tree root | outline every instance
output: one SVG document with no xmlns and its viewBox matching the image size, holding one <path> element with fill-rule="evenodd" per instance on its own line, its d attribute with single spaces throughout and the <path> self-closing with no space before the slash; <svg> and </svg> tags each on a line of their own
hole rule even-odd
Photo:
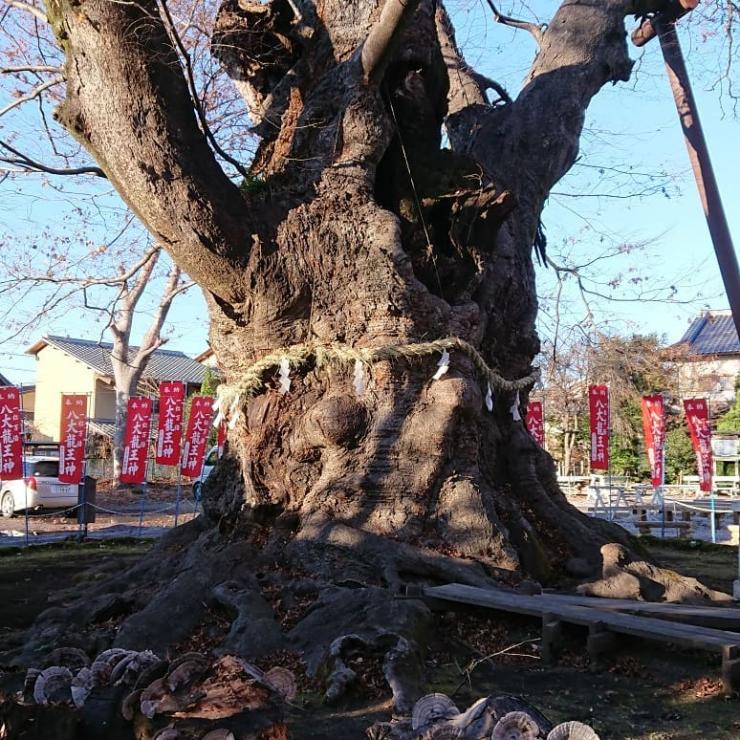
<svg viewBox="0 0 740 740">
<path fill-rule="evenodd" d="M 600 549 L 603 561 L 602 578 L 580 585 L 577 590 L 584 595 L 612 598 L 692 604 L 711 602 L 728 602 L 732 600 L 729 595 L 706 587 L 694 578 L 680 576 L 674 572 L 654 565 L 642 560 L 635 560 L 627 549 L 617 544 L 607 544 Z"/>
</svg>

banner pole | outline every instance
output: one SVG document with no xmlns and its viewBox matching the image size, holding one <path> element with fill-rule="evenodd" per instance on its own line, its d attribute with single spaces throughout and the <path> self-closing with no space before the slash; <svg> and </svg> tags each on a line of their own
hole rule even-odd
<svg viewBox="0 0 740 740">
<path fill-rule="evenodd" d="M 143 522 L 145 507 L 145 503 L 147 498 L 148 488 L 148 475 L 149 461 L 148 456 L 145 463 L 145 474 L 143 484 L 143 491 L 141 499 L 140 513 L 139 522 L 139 527 L 138 532 L 140 537 L 141 537 L 143 526 Z"/>
<path fill-rule="evenodd" d="M 24 513 L 25 537 L 25 545 L 29 546 L 29 525 L 28 502 L 28 493 L 26 480 L 27 472 L 26 456 L 25 433 L 25 423 L 23 399 L 23 384 L 19 384 L 20 394 L 19 398 L 21 413 L 21 439 L 22 461 L 22 466 L 24 493 L 25 502 Z"/>
<path fill-rule="evenodd" d="M 661 538 L 665 540 L 665 526 L 666 522 L 665 499 L 664 493 L 665 481 L 665 459 L 666 461 L 665 452 L 666 443 L 665 436 L 665 427 L 664 429 L 661 454 L 662 458 L 660 491 L 661 511 Z M 665 419 L 663 423 L 665 424 Z"/>
<path fill-rule="evenodd" d="M 177 479 L 176 499 L 175 518 L 174 526 L 178 527 L 179 510 L 181 495 L 181 475 L 180 466 L 178 466 Z"/>
</svg>

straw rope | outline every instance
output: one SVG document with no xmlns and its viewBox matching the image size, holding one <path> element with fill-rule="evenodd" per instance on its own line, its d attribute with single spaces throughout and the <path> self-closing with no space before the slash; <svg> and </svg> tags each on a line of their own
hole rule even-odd
<svg viewBox="0 0 740 740">
<path fill-rule="evenodd" d="M 355 348 L 344 344 L 318 345 L 301 344 L 279 349 L 258 360 L 247 368 L 238 382 L 234 384 L 222 384 L 218 387 L 216 405 L 220 419 L 230 419 L 232 423 L 236 421 L 241 405 L 264 390 L 267 372 L 279 370 L 282 361 L 287 359 L 291 369 L 299 369 L 313 359 L 318 367 L 334 362 L 345 364 L 359 362 L 368 366 L 378 362 L 400 360 L 411 361 L 434 354 L 453 351 L 459 352 L 471 360 L 480 378 L 494 390 L 510 392 L 522 390 L 534 384 L 540 377 L 539 367 L 525 377 L 513 380 L 506 379 L 489 367 L 483 357 L 471 344 L 457 337 L 450 337 L 432 341 L 402 345 L 388 345 L 370 348 Z"/>
</svg>

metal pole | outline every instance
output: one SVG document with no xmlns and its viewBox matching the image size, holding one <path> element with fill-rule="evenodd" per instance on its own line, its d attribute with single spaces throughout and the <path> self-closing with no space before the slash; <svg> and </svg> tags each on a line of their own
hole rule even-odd
<svg viewBox="0 0 740 740">
<path fill-rule="evenodd" d="M 730 233 L 699 117 L 675 26 L 675 19 L 663 18 L 658 13 L 653 23 L 657 31 L 668 75 L 700 197 L 738 336 L 740 336 L 740 272 Z"/>
<path fill-rule="evenodd" d="M 181 494 L 181 473 L 180 468 L 178 465 L 177 480 L 176 505 L 175 514 L 175 520 L 174 525 L 176 528 L 178 524 L 179 510 Z"/>
<path fill-rule="evenodd" d="M 25 411 L 23 403 L 23 384 L 19 384 L 20 396 L 21 422 L 21 432 L 23 481 L 25 504 L 24 512 L 25 530 L 25 545 L 29 546 L 29 528 L 28 505 L 28 493 L 26 479 L 27 473 L 25 435 Z"/>
<path fill-rule="evenodd" d="M 664 491 L 665 483 L 665 449 L 666 445 L 665 436 L 665 431 L 663 435 L 661 456 L 662 454 L 661 478 L 660 490 L 661 512 L 661 538 L 665 539 L 665 526 L 666 522 L 665 501 Z"/>
</svg>

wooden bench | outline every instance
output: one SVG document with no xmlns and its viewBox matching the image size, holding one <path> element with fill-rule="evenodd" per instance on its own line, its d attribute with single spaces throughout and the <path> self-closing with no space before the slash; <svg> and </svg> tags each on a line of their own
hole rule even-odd
<svg viewBox="0 0 740 740">
<path fill-rule="evenodd" d="M 588 627 L 589 633 L 586 648 L 595 657 L 615 646 L 614 634 L 618 633 L 681 646 L 716 651 L 722 655 L 722 681 L 726 693 L 740 691 L 740 633 L 731 631 L 671 621 L 661 618 L 642 616 L 586 606 L 546 594 L 526 595 L 501 589 L 475 587 L 462 584 L 450 584 L 442 586 L 422 588 L 421 595 L 432 607 L 452 608 L 462 605 L 473 606 L 540 617 L 543 625 L 543 655 L 554 657 L 557 652 L 562 622 Z M 664 603 L 662 611 L 672 606 Z"/>
</svg>

